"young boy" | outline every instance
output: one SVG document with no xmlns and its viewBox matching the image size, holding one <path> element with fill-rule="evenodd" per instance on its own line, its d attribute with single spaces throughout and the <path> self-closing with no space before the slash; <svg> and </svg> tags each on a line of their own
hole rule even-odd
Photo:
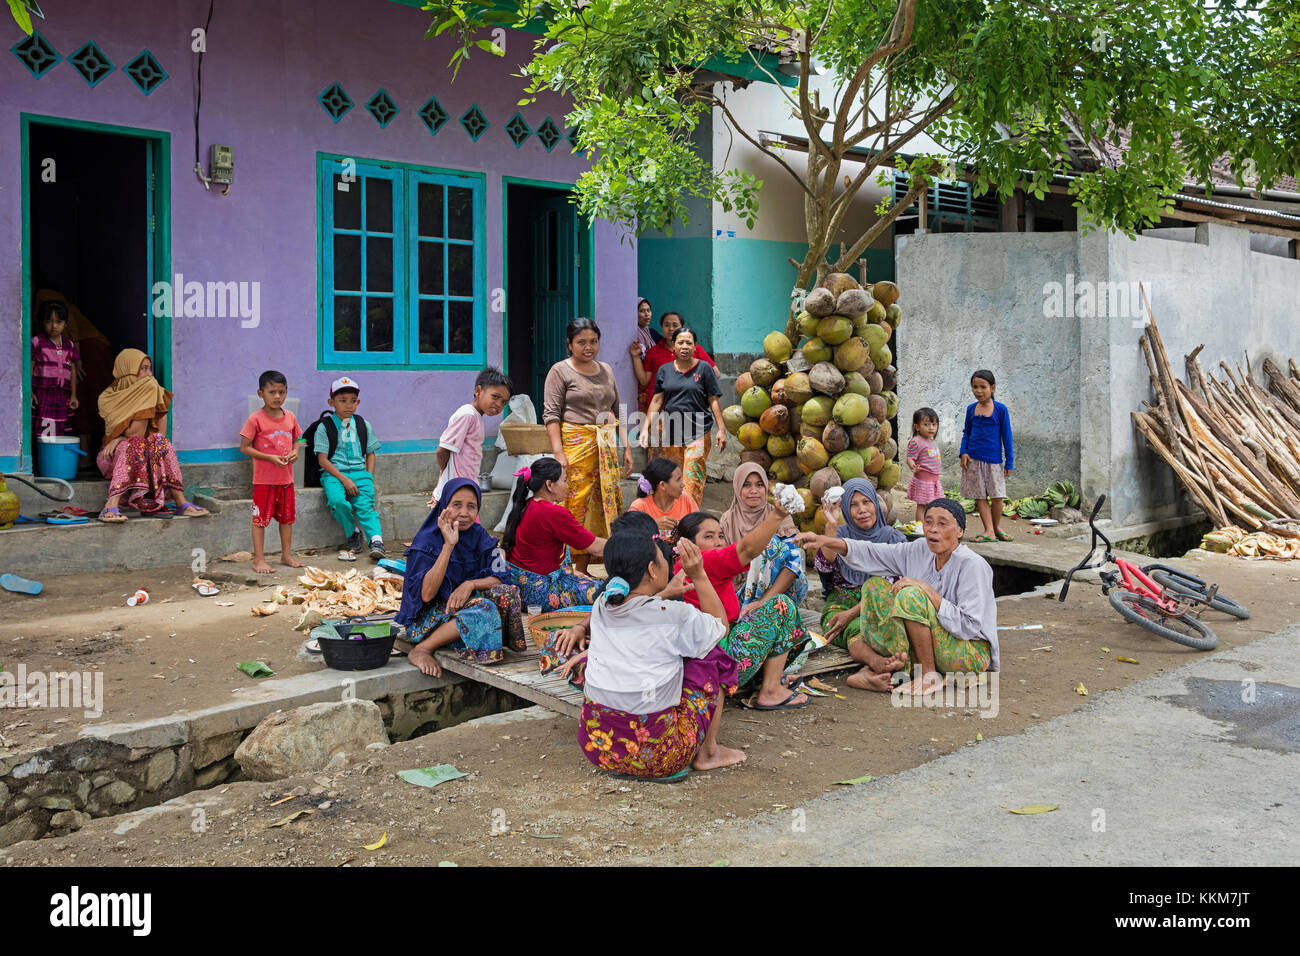
<svg viewBox="0 0 1300 956">
<path fill-rule="evenodd" d="M 429 503 L 431 508 L 436 503 L 446 482 L 455 477 L 467 478 L 478 484 L 482 459 L 482 448 L 485 432 L 482 417 L 499 415 L 510 398 L 513 390 L 511 380 L 495 367 L 487 367 L 476 377 L 473 401 L 458 408 L 453 414 L 439 440 L 437 459 L 440 471 L 438 481 Z"/>
<path fill-rule="evenodd" d="M 281 563 L 292 568 L 304 567 L 292 556 L 291 545 L 292 526 L 295 520 L 295 494 L 293 464 L 300 455 L 295 443 L 302 432 L 295 415 L 282 407 L 287 397 L 287 379 L 280 371 L 267 370 L 259 378 L 258 396 L 264 401 L 264 407 L 250 415 L 241 430 L 240 452 L 253 459 L 253 498 L 252 531 L 254 549 L 253 570 L 267 575 L 273 571 L 265 556 L 265 529 L 274 518 L 279 524 L 281 543 Z"/>
<path fill-rule="evenodd" d="M 354 560 L 364 541 L 368 543 L 370 557 L 377 560 L 387 557 L 376 510 L 373 477 L 376 450 L 380 445 L 369 422 L 355 415 L 359 400 L 359 385 L 346 376 L 332 382 L 329 403 L 334 413 L 331 417 L 339 437 L 333 455 L 329 455 L 329 436 L 326 427 L 316 428 L 313 447 L 322 471 L 321 481 L 330 511 L 349 537 L 338 556 L 340 560 Z M 360 419 L 367 431 L 367 446 L 362 450 L 357 423 Z M 353 531 L 358 524 L 361 531 Z"/>
</svg>

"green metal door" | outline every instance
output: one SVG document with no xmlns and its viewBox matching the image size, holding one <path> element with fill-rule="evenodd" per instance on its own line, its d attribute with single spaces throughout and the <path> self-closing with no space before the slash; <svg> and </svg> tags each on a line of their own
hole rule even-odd
<svg viewBox="0 0 1300 956">
<path fill-rule="evenodd" d="M 532 262 L 532 290 L 533 342 L 535 347 L 533 394 L 540 416 L 544 383 L 551 366 L 568 356 L 565 327 L 576 314 L 578 259 L 576 243 L 576 220 L 574 208 L 565 195 L 554 198 L 534 201 L 531 208 Z"/>
</svg>

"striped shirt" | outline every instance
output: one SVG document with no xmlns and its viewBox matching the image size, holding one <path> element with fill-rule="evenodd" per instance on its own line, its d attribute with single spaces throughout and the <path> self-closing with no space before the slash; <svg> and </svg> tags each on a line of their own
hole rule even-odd
<svg viewBox="0 0 1300 956">
<path fill-rule="evenodd" d="M 906 451 L 906 458 L 908 462 L 915 462 L 915 471 L 931 473 L 937 475 L 941 473 L 940 453 L 937 444 L 932 440 L 916 435 L 909 440 Z"/>
</svg>

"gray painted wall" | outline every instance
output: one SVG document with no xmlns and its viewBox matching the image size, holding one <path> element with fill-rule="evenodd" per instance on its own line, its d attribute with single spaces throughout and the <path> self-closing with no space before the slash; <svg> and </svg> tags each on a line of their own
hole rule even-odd
<svg viewBox="0 0 1300 956">
<path fill-rule="evenodd" d="M 1047 313 L 1049 283 L 1083 282 L 1145 285 L 1172 366 L 1181 374 L 1184 355 L 1203 343 L 1202 364 L 1208 373 L 1221 360 L 1240 364 L 1245 349 L 1256 371 L 1266 355 L 1285 367 L 1286 357 L 1300 355 L 1300 261 L 1253 251 L 1249 232 L 1217 224 L 1200 224 L 1191 242 L 1144 236 L 1133 239 L 1106 233 L 935 234 L 899 238 L 896 252 L 904 318 L 898 333 L 901 426 L 923 404 L 941 411 L 945 485 L 958 479 L 957 448 L 971 370 L 987 366 L 998 376 L 997 398 L 1010 409 L 1017 448 L 1017 469 L 1007 484 L 1009 496 L 1036 493 L 1056 478 L 1074 479 L 1088 502 L 1106 492 L 1112 517 L 1123 525 L 1155 520 L 1190 510 L 1167 467 L 1147 450 L 1129 415 L 1153 396 L 1140 345 L 1141 306 L 1114 300 L 1100 317 L 1051 317 Z"/>
</svg>

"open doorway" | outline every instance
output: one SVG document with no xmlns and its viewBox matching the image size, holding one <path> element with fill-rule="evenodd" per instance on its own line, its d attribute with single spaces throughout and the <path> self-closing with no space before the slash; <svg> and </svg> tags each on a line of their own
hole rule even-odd
<svg viewBox="0 0 1300 956">
<path fill-rule="evenodd" d="M 156 377 L 166 386 L 170 381 L 170 330 L 167 320 L 152 316 L 152 289 L 155 279 L 166 278 L 169 267 L 165 240 L 166 134 L 24 115 L 25 176 L 24 295 L 26 340 L 43 331 L 36 316 L 45 300 L 63 300 L 70 315 L 65 335 L 76 343 L 83 373 L 77 388 L 80 405 L 67 422 L 68 433 L 81 436 L 83 447 L 92 456 L 81 461 L 93 471 L 93 455 L 103 440 L 103 422 L 97 410 L 98 394 L 112 382 L 113 357 L 124 348 L 137 348 L 152 356 Z M 24 380 L 24 406 L 31 405 L 32 385 L 29 374 Z M 40 429 L 34 422 L 27 436 L 26 449 L 32 449 Z"/>
<path fill-rule="evenodd" d="M 568 356 L 564 327 L 577 315 L 591 315 L 593 298 L 591 230 L 578 220 L 575 207 L 570 201 L 571 185 L 504 178 L 504 263 L 507 317 L 506 368 L 518 391 L 529 393 L 541 418 L 543 386 L 551 365 Z"/>
</svg>

